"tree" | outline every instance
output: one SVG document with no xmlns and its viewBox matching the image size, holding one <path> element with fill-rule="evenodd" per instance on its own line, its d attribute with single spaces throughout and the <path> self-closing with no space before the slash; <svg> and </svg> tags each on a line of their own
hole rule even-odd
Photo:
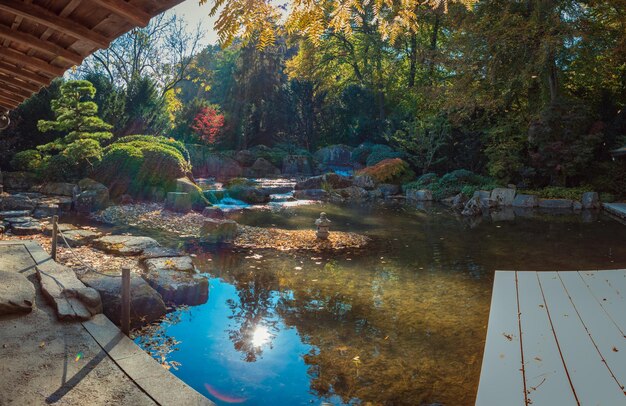
<svg viewBox="0 0 626 406">
<path fill-rule="evenodd" d="M 219 141 L 219 136 L 224 126 L 224 116 L 218 112 L 215 107 L 202 107 L 194 119 L 191 129 L 207 144 L 214 145 Z"/>
<path fill-rule="evenodd" d="M 54 131 L 65 134 L 51 142 L 37 147 L 39 151 L 49 154 L 57 153 L 66 159 L 71 166 L 81 175 L 93 169 L 94 165 L 101 160 L 102 154 L 101 142 L 111 139 L 113 135 L 109 131 L 112 127 L 97 116 L 98 108 L 95 102 L 84 99 L 93 99 L 96 93 L 95 87 L 89 82 L 84 80 L 67 81 L 61 86 L 59 99 L 52 100 L 51 105 L 56 120 L 39 120 L 37 125 L 39 130 L 43 132 Z"/>
</svg>

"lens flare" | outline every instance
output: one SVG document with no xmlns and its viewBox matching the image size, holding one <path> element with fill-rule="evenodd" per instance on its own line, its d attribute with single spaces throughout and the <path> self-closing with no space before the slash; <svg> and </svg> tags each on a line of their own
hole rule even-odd
<svg viewBox="0 0 626 406">
<path fill-rule="evenodd" d="M 204 385 L 210 395 L 221 401 L 228 403 L 241 403 L 246 401 L 247 399 L 246 398 L 230 396 L 225 394 L 223 394 L 218 391 L 210 385 L 206 383 Z"/>
<path fill-rule="evenodd" d="M 80 352 L 76 355 L 75 360 L 75 362 L 78 362 L 82 357 L 83 359 L 83 354 L 84 353 Z"/>
<path fill-rule="evenodd" d="M 257 326 L 253 334 L 252 338 L 252 342 L 253 346 L 258 347 L 259 347 L 266 343 L 270 340 L 271 336 L 267 328 L 264 326 L 258 325 L 260 326 Z"/>
</svg>

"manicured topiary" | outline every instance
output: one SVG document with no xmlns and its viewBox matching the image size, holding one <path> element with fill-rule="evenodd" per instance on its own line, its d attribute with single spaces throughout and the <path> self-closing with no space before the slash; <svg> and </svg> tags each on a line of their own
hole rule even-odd
<svg viewBox="0 0 626 406">
<path fill-rule="evenodd" d="M 354 149 L 351 154 L 351 160 L 356 163 L 363 165 L 365 165 L 369 156 L 372 152 L 373 144 L 369 143 L 363 143 Z"/>
<path fill-rule="evenodd" d="M 367 167 L 357 172 L 358 175 L 367 175 L 374 179 L 378 183 L 383 183 L 402 184 L 415 177 L 415 175 L 408 163 L 399 158 L 393 158 L 384 160 L 376 164 L 377 165 Z"/>
<path fill-rule="evenodd" d="M 383 160 L 397 158 L 402 158 L 403 154 L 400 152 L 394 150 L 390 147 L 386 145 L 382 144 L 376 144 L 371 148 L 371 152 L 368 156 L 366 160 L 366 165 L 371 166 L 375 165 Z"/>
<path fill-rule="evenodd" d="M 37 172 L 41 167 L 43 163 L 43 156 L 39 151 L 30 149 L 32 150 L 26 150 L 16 153 L 10 162 L 12 169 L 19 171 Z"/>
<path fill-rule="evenodd" d="M 115 143 L 128 143 L 136 141 L 139 141 L 169 145 L 177 149 L 188 163 L 190 160 L 189 153 L 187 149 L 183 143 L 172 138 L 167 138 L 162 136 L 144 135 L 131 135 L 120 138 Z"/>
</svg>

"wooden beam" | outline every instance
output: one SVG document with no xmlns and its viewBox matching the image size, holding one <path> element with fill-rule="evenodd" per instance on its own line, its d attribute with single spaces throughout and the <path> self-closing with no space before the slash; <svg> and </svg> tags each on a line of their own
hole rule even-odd
<svg viewBox="0 0 626 406">
<path fill-rule="evenodd" d="M 26 98 L 13 93 L 12 92 L 2 88 L 0 88 L 0 96 L 1 96 L 8 100 L 11 100 L 17 103 L 20 103 Z"/>
<path fill-rule="evenodd" d="M 101 48 L 108 47 L 110 40 L 104 36 L 91 30 L 90 29 L 67 18 L 62 18 L 42 7 L 30 4 L 25 4 L 18 0 L 2 0 L 0 3 L 0 10 L 15 14 L 29 20 L 71 36 L 77 39 L 87 41 Z"/>
<path fill-rule="evenodd" d="M 36 85 L 24 80 L 11 76 L 9 76 L 3 73 L 0 73 L 0 81 L 6 85 L 12 86 L 16 88 L 24 89 L 25 92 L 38 92 L 42 85 Z"/>
<path fill-rule="evenodd" d="M 0 77 L 0 89 L 4 88 L 5 89 L 19 96 L 28 98 L 29 97 L 35 92 L 33 91 L 29 91 L 22 87 L 16 86 L 8 82 L 4 81 L 2 77 Z"/>
<path fill-rule="evenodd" d="M 0 36 L 27 47 L 33 48 L 45 53 L 61 57 L 75 65 L 82 64 L 83 56 L 68 50 L 52 42 L 43 40 L 33 35 L 16 31 L 6 26 L 0 25 Z"/>
<path fill-rule="evenodd" d="M 68 68 L 59 67 L 52 65 L 46 61 L 35 57 L 29 56 L 10 48 L 4 47 L 0 47 L 0 58 L 11 62 L 19 66 L 20 65 L 26 66 L 33 69 L 56 76 L 62 76 Z"/>
<path fill-rule="evenodd" d="M 50 84 L 51 80 L 50 78 L 37 74 L 10 64 L 0 60 L 0 71 L 12 77 L 18 77 L 22 79 L 31 81 L 31 82 L 46 86 Z"/>
<path fill-rule="evenodd" d="M 133 5 L 123 0 L 91 0 L 99 6 L 108 10 L 122 17 L 129 22 L 136 26 L 145 27 L 148 23 L 151 17 L 147 13 Z"/>
<path fill-rule="evenodd" d="M 18 103 L 7 99 L 2 96 L 0 96 L 0 105 L 8 109 L 12 109 L 18 106 L 22 102 Z"/>
</svg>

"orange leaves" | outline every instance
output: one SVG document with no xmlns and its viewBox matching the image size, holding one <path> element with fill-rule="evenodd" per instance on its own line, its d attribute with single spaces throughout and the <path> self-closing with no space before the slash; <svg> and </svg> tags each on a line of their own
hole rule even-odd
<svg viewBox="0 0 626 406">
<path fill-rule="evenodd" d="M 378 183 L 403 183 L 413 177 L 413 173 L 408 164 L 403 160 L 399 158 L 393 158 L 391 159 L 386 159 L 373 166 L 367 167 L 357 173 L 361 175 L 367 175 L 373 178 Z"/>
</svg>

